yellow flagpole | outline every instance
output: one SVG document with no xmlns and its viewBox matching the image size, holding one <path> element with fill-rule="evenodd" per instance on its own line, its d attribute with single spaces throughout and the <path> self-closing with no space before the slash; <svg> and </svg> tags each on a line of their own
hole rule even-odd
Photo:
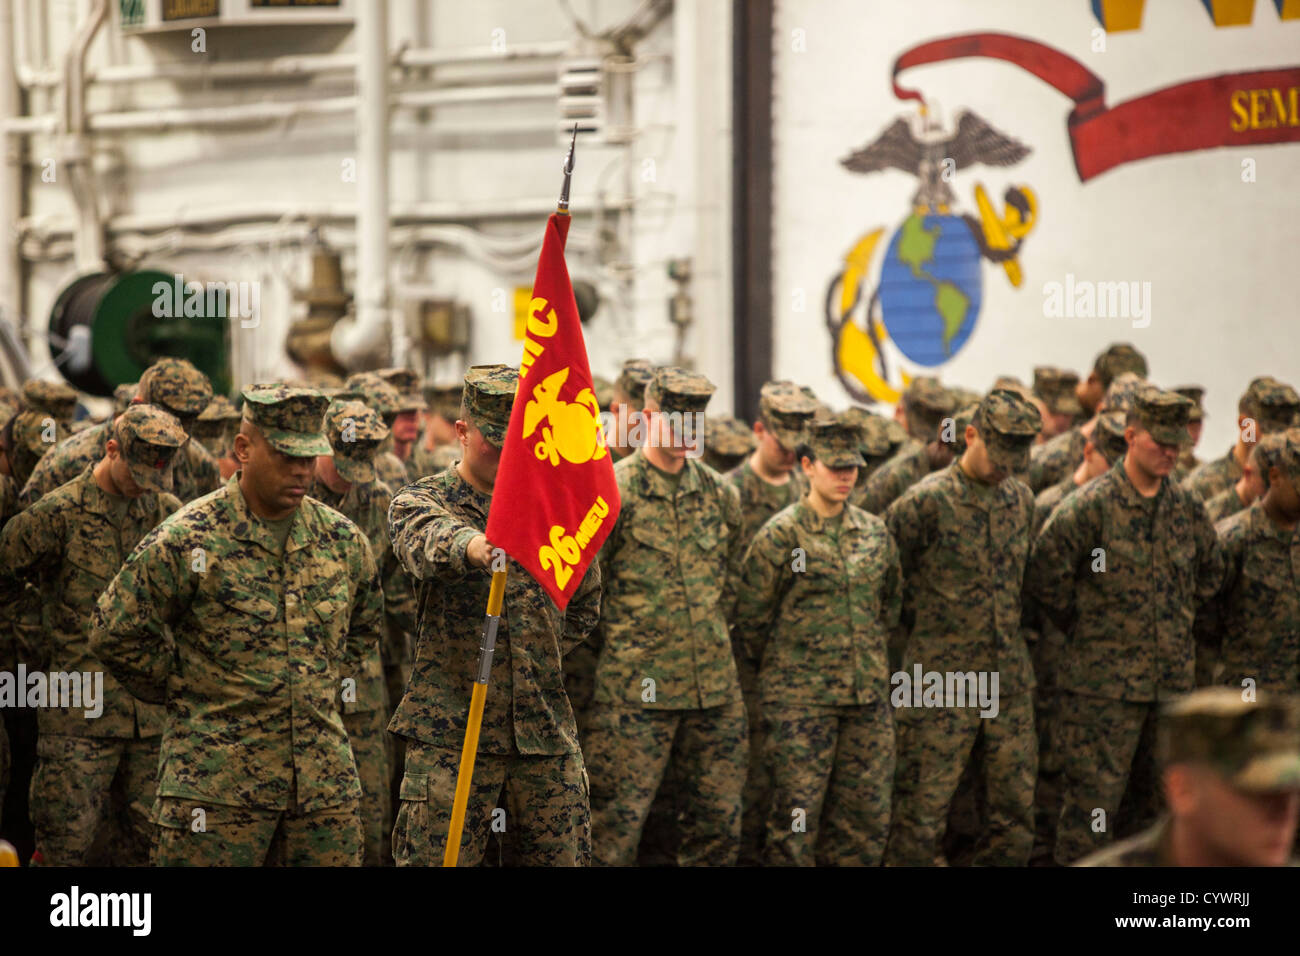
<svg viewBox="0 0 1300 956">
<path fill-rule="evenodd" d="M 507 574 L 505 569 L 493 572 L 480 651 L 478 674 L 472 690 L 470 708 L 458 771 L 457 781 L 443 862 L 443 867 L 453 867 L 457 865 L 474 768 L 494 649 L 506 582 Z M 575 123 L 564 170 L 565 175 L 557 212 L 568 216 L 570 178 L 572 173 L 577 127 Z"/>
<path fill-rule="evenodd" d="M 507 576 L 505 569 L 493 572 L 481 646 L 478 672 L 473 688 L 466 732 L 458 772 L 458 776 L 443 863 L 443 867 L 456 867 L 475 762 L 492 660 Z"/>
</svg>

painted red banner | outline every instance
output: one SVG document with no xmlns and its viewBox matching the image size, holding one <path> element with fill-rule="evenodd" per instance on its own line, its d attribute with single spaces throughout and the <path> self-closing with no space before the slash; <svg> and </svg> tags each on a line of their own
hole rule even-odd
<svg viewBox="0 0 1300 956">
<path fill-rule="evenodd" d="M 898 75 L 911 67 L 969 57 L 1000 59 L 1015 64 L 1055 87 L 1076 104 L 1066 120 L 1076 167 L 1082 182 L 1123 164 L 1159 155 L 1222 147 L 1250 146 L 1300 141 L 1300 67 L 1287 67 L 1219 75 L 1190 81 L 1140 96 L 1112 107 L 1104 105 L 1105 83 L 1074 58 L 1035 40 L 1006 34 L 980 33 L 943 38 L 914 47 L 897 58 L 893 68 L 893 89 L 898 98 L 925 100 L 918 91 L 899 86 Z"/>
<path fill-rule="evenodd" d="M 621 506 L 610 454 L 606 448 L 583 335 L 563 251 L 571 217 L 557 214 L 549 218 L 533 287 L 518 386 L 495 483 L 486 534 L 492 546 L 501 548 L 536 579 L 563 611 L 616 520 Z"/>
</svg>

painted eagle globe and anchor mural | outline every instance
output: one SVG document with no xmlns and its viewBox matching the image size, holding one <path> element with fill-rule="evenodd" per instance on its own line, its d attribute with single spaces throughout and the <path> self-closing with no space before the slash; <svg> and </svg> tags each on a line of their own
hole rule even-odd
<svg viewBox="0 0 1300 956">
<path fill-rule="evenodd" d="M 871 269 L 885 231 L 879 227 L 859 238 L 845 257 L 843 269 L 833 278 L 827 291 L 826 312 L 834 349 L 834 364 L 841 383 L 857 400 L 895 402 L 910 376 L 904 369 L 891 370 L 883 343 L 887 338 L 910 363 L 930 369 L 950 361 L 968 341 L 977 322 L 983 295 L 981 259 L 1002 264 L 1014 286 L 1023 280 L 1016 257 L 1037 216 L 1037 200 L 1027 186 L 1010 187 L 1005 194 L 1006 212 L 998 216 L 982 185 L 976 185 L 975 198 L 980 217 L 954 212 L 956 197 L 949 184 L 957 170 L 976 164 L 1011 166 L 1027 156 L 1030 148 L 998 131 L 973 112 L 961 111 L 951 135 L 933 120 L 933 106 L 911 117 L 896 119 L 877 139 L 841 160 L 847 170 L 865 174 L 894 167 L 915 174 L 921 182 L 912 200 L 912 210 L 890 236 L 874 278 Z"/>
</svg>

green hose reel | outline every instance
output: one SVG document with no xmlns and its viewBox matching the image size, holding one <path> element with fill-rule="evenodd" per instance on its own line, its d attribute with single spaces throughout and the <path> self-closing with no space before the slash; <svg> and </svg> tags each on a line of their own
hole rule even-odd
<svg viewBox="0 0 1300 956">
<path fill-rule="evenodd" d="M 79 277 L 63 289 L 50 313 L 49 326 L 52 352 L 66 380 L 84 392 L 108 397 L 117 384 L 138 381 L 145 369 L 161 356 L 185 357 L 208 376 L 216 394 L 230 394 L 229 305 L 222 296 L 204 295 L 197 309 L 193 300 L 186 316 L 185 301 L 195 293 L 186 293 L 183 275 L 178 290 L 176 276 L 152 269 L 125 273 L 94 273 Z"/>
</svg>

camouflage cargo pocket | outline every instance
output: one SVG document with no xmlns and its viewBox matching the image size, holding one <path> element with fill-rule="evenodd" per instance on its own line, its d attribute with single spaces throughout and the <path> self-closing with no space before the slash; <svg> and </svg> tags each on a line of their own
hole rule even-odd
<svg viewBox="0 0 1300 956">
<path fill-rule="evenodd" d="M 434 865 L 427 859 L 433 842 L 429 830 L 428 773 L 404 773 L 399 792 L 400 806 L 394 824 L 392 836 L 392 854 L 397 866 L 414 865 Z"/>
</svg>

